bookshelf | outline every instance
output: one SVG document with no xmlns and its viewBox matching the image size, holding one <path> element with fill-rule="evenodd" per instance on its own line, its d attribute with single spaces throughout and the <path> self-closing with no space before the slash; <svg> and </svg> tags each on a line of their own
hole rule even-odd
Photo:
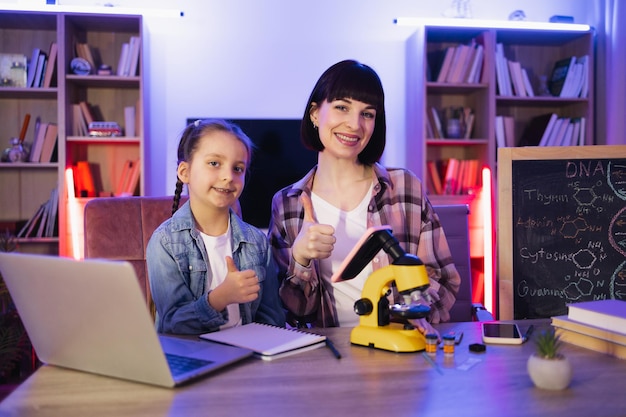
<svg viewBox="0 0 626 417">
<path fill-rule="evenodd" d="M 51 238 L 25 238 L 19 240 L 21 250 L 59 254 L 65 256 L 82 256 L 82 208 L 89 198 L 102 198 L 112 195 L 117 189 L 128 160 L 139 161 L 143 173 L 144 137 L 144 79 L 141 46 L 136 73 L 129 75 L 115 75 L 123 45 L 130 42 L 131 37 L 143 37 L 142 16 L 94 14 L 0 11 L 0 52 L 25 54 L 29 60 L 33 49 L 38 48 L 47 52 L 54 41 L 58 45 L 56 76 L 49 88 L 0 87 L 0 120 L 6 137 L 0 138 L 8 147 L 10 138 L 18 135 L 25 115 L 30 114 L 31 120 L 24 143 L 31 144 L 34 138 L 34 120 L 57 123 L 58 131 L 56 157 L 50 163 L 0 163 L 0 220 L 4 225 L 28 220 L 49 197 L 52 188 L 58 187 L 59 194 L 58 213 L 58 234 Z M 136 133 L 132 136 L 98 137 L 76 133 L 73 106 L 82 102 L 89 103 L 97 120 L 117 122 L 121 127 L 125 127 L 125 108 L 134 107 L 136 115 L 134 121 Z M 79 161 L 87 161 L 93 169 L 92 174 L 100 187 L 94 197 L 83 197 L 84 193 L 66 188 L 66 168 L 75 168 Z M 88 44 L 95 64 L 90 74 L 77 75 L 70 66 L 76 56 L 76 44 Z M 99 63 L 112 66 L 112 75 L 97 74 Z M 139 184 L 130 194 L 143 195 L 143 180 L 140 175 Z"/>
<path fill-rule="evenodd" d="M 453 159 L 478 161 L 480 167 L 488 167 L 491 171 L 490 201 L 495 196 L 497 163 L 496 116 L 507 116 L 513 119 L 514 142 L 517 147 L 526 128 L 534 118 L 547 113 L 556 113 L 562 118 L 585 118 L 585 145 L 594 145 L 594 31 L 547 30 L 512 28 L 505 29 L 466 27 L 451 27 L 420 25 L 406 41 L 406 84 L 407 88 L 406 109 L 409 116 L 406 121 L 407 141 L 407 167 L 423 179 L 432 204 L 468 204 L 470 208 L 470 242 L 472 262 L 485 256 L 482 252 L 486 228 L 493 229 L 492 223 L 485 225 L 481 203 L 482 184 L 451 194 L 434 192 L 430 175 L 432 162 Z M 589 91 L 584 98 L 567 98 L 539 95 L 541 75 L 549 80 L 555 63 L 563 58 L 589 56 L 587 79 Z M 442 80 L 438 73 L 445 51 L 451 47 L 478 44 L 483 46 L 482 74 L 472 82 Z M 496 44 L 501 44 L 505 57 L 518 62 L 526 71 L 534 92 L 534 97 L 502 96 L 498 88 L 496 65 Z M 472 108 L 474 115 L 473 128 L 469 137 L 439 138 L 432 132 L 429 110 L 434 107 L 441 110 L 452 107 Z M 491 204 L 495 213 L 495 204 Z"/>
</svg>

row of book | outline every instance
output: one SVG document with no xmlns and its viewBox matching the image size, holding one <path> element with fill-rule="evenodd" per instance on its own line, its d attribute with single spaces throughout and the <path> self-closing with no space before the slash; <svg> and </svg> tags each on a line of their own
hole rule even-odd
<svg viewBox="0 0 626 417">
<path fill-rule="evenodd" d="M 428 73 L 427 77 L 428 81 L 434 81 L 440 83 L 479 83 L 481 78 L 482 70 L 484 59 L 484 46 L 473 39 L 467 44 L 461 44 L 445 48 L 444 50 L 434 51 L 428 54 Z"/>
<path fill-rule="evenodd" d="M 129 42 L 123 43 L 121 49 L 117 67 L 114 73 L 119 76 L 136 76 L 139 66 L 139 62 L 141 42 L 141 38 L 137 36 L 131 36 Z M 85 43 L 76 43 L 75 48 L 76 56 L 82 58 L 88 62 L 91 68 L 89 74 L 112 75 L 112 68 L 105 69 L 101 64 L 98 50 Z"/>
<path fill-rule="evenodd" d="M 118 62 L 116 73 L 119 76 L 136 76 L 137 74 L 140 54 L 141 38 L 137 36 L 131 36 L 129 42 L 123 43 Z"/>
<path fill-rule="evenodd" d="M 496 143 L 498 147 L 533 146 L 584 146 L 586 142 L 586 117 L 562 117 L 555 113 L 546 113 L 535 117 L 528 122 L 519 140 L 516 140 L 515 123 L 513 116 L 496 115 L 495 124 Z"/>
<path fill-rule="evenodd" d="M 24 225 L 17 234 L 16 237 L 21 238 L 37 238 L 58 236 L 58 205 L 59 203 L 58 188 L 54 188 L 51 192 L 49 200 L 42 204 L 35 213 Z"/>
<path fill-rule="evenodd" d="M 430 195 L 459 195 L 472 193 L 476 188 L 480 187 L 480 162 L 476 159 L 465 159 L 450 158 L 438 160 L 427 160 L 427 190 Z"/>
<path fill-rule="evenodd" d="M 2 67 L 8 67 L 10 73 L 2 75 L 11 81 L 8 86 L 15 87 L 38 88 L 48 88 L 56 85 L 56 65 L 58 49 L 56 42 L 52 42 L 47 52 L 39 48 L 33 48 L 30 60 L 29 61 L 26 55 L 18 54 L 1 54 Z"/>
<path fill-rule="evenodd" d="M 589 58 L 587 54 L 580 57 L 573 56 L 557 61 L 554 66 L 549 83 L 549 87 L 550 93 L 554 96 L 566 98 L 575 98 L 579 97 L 584 98 L 588 97 L 589 83 Z"/>
<path fill-rule="evenodd" d="M 626 360 L 626 301 L 615 299 L 607 299 L 575 303 L 568 306 L 568 315 L 551 317 L 552 325 L 560 339 L 564 342 L 620 358 Z"/>
<path fill-rule="evenodd" d="M 119 180 L 116 186 L 115 190 L 105 191 L 104 188 L 99 164 L 87 161 L 77 161 L 72 168 L 73 178 L 73 184 L 68 184 L 74 197 L 104 197 L 113 195 L 116 196 L 130 196 L 134 195 L 138 189 L 141 170 L 139 160 L 126 160 L 123 167 Z"/>
<path fill-rule="evenodd" d="M 55 150 L 57 149 L 58 135 L 58 125 L 55 123 L 50 122 L 50 123 L 43 122 L 36 125 L 34 140 L 30 150 L 29 159 L 30 162 L 36 162 L 47 163 L 56 160 L 55 155 Z"/>
<path fill-rule="evenodd" d="M 535 97 L 534 90 L 527 69 L 522 67 L 520 62 L 507 59 L 504 53 L 504 47 L 502 43 L 497 43 L 495 56 L 496 66 L 496 83 L 500 97 L 502 96 Z"/>
<path fill-rule="evenodd" d="M 426 133 L 428 138 L 437 139 L 470 139 L 473 130 L 475 117 L 473 109 L 466 107 L 451 107 L 439 109 L 433 106 L 428 106 L 426 116 Z"/>
</svg>

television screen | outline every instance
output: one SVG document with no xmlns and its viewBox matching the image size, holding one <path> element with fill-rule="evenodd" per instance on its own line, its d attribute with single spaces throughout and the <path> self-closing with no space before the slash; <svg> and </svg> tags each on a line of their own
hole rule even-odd
<svg viewBox="0 0 626 417">
<path fill-rule="evenodd" d="M 271 200 L 275 192 L 301 179 L 317 163 L 317 152 L 305 149 L 300 140 L 300 119 L 227 119 L 241 127 L 244 132 L 250 137 L 255 146 L 250 169 L 240 201 L 243 218 L 246 222 L 263 229 L 268 228 L 271 214 Z M 188 118 L 186 123 L 190 123 L 200 118 Z"/>
</svg>

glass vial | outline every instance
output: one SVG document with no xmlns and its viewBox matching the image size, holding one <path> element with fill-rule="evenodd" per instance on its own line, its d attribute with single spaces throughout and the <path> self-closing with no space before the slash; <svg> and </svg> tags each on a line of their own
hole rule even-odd
<svg viewBox="0 0 626 417">
<path fill-rule="evenodd" d="M 444 355 L 454 355 L 455 347 L 455 339 L 454 335 L 444 335 L 443 338 L 443 345 Z"/>
<path fill-rule="evenodd" d="M 435 334 L 430 333 L 425 335 L 426 342 L 425 349 L 426 353 L 434 355 L 435 354 L 436 354 L 438 342 L 438 338 L 436 334 Z"/>
</svg>

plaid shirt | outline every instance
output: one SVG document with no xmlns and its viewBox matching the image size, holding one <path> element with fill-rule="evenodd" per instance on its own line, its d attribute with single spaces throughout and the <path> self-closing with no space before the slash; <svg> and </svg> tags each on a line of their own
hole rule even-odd
<svg viewBox="0 0 626 417">
<path fill-rule="evenodd" d="M 386 169 L 377 163 L 373 165 L 376 177 L 371 200 L 368 207 L 367 227 L 390 225 L 394 236 L 407 253 L 417 255 L 426 266 L 430 281 L 431 289 L 438 293 L 440 300 L 433 303 L 428 320 L 433 323 L 448 321 L 450 309 L 455 302 L 460 283 L 460 277 L 453 263 L 445 235 L 428 199 L 424 194 L 421 181 L 406 169 Z M 275 193 L 272 202 L 272 214 L 268 233 L 274 256 L 279 266 L 280 296 L 284 304 L 293 315 L 322 327 L 339 326 L 332 296 L 332 283 L 323 279 L 320 284 L 320 265 L 318 260 L 313 260 L 307 268 L 300 265 L 293 259 L 291 248 L 302 226 L 304 213 L 299 197 L 302 192 L 310 193 L 317 167 L 314 167 L 303 179 Z M 389 264 L 389 256 L 377 256 L 372 263 L 374 271 Z"/>
</svg>

